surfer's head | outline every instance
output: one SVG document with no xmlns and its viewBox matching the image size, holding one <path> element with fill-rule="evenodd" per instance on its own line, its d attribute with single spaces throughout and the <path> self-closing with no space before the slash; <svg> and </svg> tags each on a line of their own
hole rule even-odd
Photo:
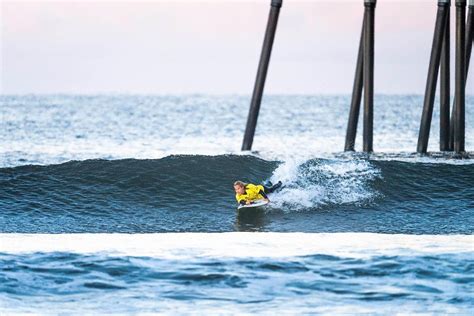
<svg viewBox="0 0 474 316">
<path fill-rule="evenodd" d="M 238 194 L 245 194 L 245 183 L 241 181 L 238 181 L 234 182 L 234 189 L 237 195 Z"/>
</svg>

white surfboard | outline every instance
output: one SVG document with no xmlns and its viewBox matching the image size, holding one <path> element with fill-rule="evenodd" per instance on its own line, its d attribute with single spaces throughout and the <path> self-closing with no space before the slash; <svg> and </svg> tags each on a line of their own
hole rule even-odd
<svg viewBox="0 0 474 316">
<path fill-rule="evenodd" d="M 268 201 L 262 199 L 260 200 L 256 200 L 254 201 L 250 204 L 243 205 L 239 205 L 237 209 L 240 210 L 242 209 L 255 208 L 263 206 L 269 203 Z"/>
</svg>

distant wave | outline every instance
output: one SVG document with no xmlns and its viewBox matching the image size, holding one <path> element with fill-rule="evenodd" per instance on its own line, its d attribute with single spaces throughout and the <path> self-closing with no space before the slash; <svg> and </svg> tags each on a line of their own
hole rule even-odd
<svg viewBox="0 0 474 316">
<path fill-rule="evenodd" d="M 247 117 L 241 113 L 249 108 L 250 96 L 224 95 L 219 96 L 203 95 L 109 95 L 0 95 L 2 124 L 0 130 L 0 167 L 13 167 L 30 164 L 43 165 L 64 163 L 73 160 L 104 159 L 159 159 L 172 155 L 208 155 L 241 154 L 240 148 Z M 266 160 L 286 161 L 292 157 L 299 157 L 307 160 L 313 158 L 333 158 L 343 150 L 351 95 L 264 95 L 253 149 Z M 381 159 L 427 161 L 431 160 L 412 153 L 416 150 L 423 99 L 423 95 L 375 95 L 376 109 L 374 113 L 374 153 L 370 158 Z M 431 139 L 428 150 L 438 156 L 439 111 L 434 111 L 431 129 Z M 469 95 L 466 99 L 466 127 L 474 120 L 474 97 Z M 466 148 L 474 158 L 474 129 L 466 128 Z M 474 163 L 474 160 L 431 159 L 437 161 L 451 163 Z M 356 139 L 356 150 L 360 151 L 362 146 L 362 132 Z M 449 154 L 441 154 L 449 158 Z"/>
</svg>

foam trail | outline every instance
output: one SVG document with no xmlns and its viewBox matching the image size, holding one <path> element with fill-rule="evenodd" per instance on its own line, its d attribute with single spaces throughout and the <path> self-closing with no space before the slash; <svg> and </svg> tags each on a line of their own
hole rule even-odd
<svg viewBox="0 0 474 316">
<path fill-rule="evenodd" d="M 355 203 L 369 200 L 377 194 L 370 188 L 369 183 L 376 178 L 380 176 L 380 171 L 368 161 L 355 159 L 353 160 L 339 160 L 335 159 L 329 160 L 314 159 L 310 160 L 298 159 L 290 159 L 279 166 L 272 174 L 271 181 L 275 183 L 280 180 L 285 184 L 284 188 L 272 200 L 275 206 L 280 208 L 287 207 L 291 209 L 303 209 L 328 204 L 334 204 Z"/>
<path fill-rule="evenodd" d="M 17 254 L 39 252 L 102 253 L 107 253 L 111 255 L 144 256 L 168 259 L 184 259 L 201 257 L 218 258 L 279 258 L 320 254 L 331 255 L 340 257 L 369 258 L 373 256 L 389 255 L 461 253 L 470 253 L 474 251 L 474 235 L 413 235 L 362 233 L 161 233 L 157 234 L 0 234 L 0 253 Z"/>
</svg>

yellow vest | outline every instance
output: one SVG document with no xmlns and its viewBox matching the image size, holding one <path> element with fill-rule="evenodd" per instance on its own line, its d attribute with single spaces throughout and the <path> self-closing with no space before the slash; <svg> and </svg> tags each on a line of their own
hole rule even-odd
<svg viewBox="0 0 474 316">
<path fill-rule="evenodd" d="M 264 191 L 264 187 L 261 185 L 247 184 L 245 187 L 245 194 L 236 194 L 236 199 L 238 203 L 243 200 L 248 201 L 252 201 L 265 198 L 259 193 L 260 190 Z"/>
</svg>

